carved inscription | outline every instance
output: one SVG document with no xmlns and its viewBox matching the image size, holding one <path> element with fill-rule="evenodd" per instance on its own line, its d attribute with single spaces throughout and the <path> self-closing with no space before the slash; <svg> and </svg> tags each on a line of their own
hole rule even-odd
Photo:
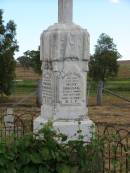
<svg viewBox="0 0 130 173">
<path fill-rule="evenodd" d="M 43 104 L 52 105 L 53 97 L 53 77 L 52 72 L 48 71 L 44 71 L 43 74 L 42 90 L 43 98 Z"/>
<path fill-rule="evenodd" d="M 61 104 L 69 106 L 70 105 L 77 106 L 75 105 L 80 105 L 81 101 L 81 82 L 80 75 L 79 75 L 75 73 L 70 73 L 68 74 L 64 77 L 62 87 L 61 100 Z"/>
</svg>

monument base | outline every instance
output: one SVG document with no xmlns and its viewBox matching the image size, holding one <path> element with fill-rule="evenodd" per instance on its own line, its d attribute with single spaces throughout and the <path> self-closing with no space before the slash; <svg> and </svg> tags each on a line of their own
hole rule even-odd
<svg viewBox="0 0 130 173">
<path fill-rule="evenodd" d="M 79 135 L 83 135 L 84 137 L 83 141 L 89 142 L 91 139 L 94 128 L 94 123 L 89 119 L 85 119 L 83 120 L 59 120 L 53 121 L 53 127 L 59 134 L 59 132 L 66 135 L 67 137 L 68 135 L 68 140 L 75 140 L 79 138 Z M 39 117 L 34 120 L 34 132 L 36 132 L 41 129 L 44 125 L 45 124 L 49 121 L 42 118 L 44 117 L 39 116 Z M 80 129 L 81 131 L 81 133 L 77 133 Z"/>
</svg>

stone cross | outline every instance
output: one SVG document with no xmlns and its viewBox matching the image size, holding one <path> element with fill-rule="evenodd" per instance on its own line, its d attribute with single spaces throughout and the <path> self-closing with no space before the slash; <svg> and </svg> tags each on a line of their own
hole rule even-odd
<svg viewBox="0 0 130 173">
<path fill-rule="evenodd" d="M 72 23 L 73 15 L 73 0 L 58 0 L 58 22 L 61 23 Z"/>
</svg>

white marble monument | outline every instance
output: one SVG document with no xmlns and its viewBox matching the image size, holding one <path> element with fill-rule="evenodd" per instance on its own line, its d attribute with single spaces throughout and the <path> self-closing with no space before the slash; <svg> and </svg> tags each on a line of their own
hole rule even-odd
<svg viewBox="0 0 130 173">
<path fill-rule="evenodd" d="M 76 138 L 75 134 L 79 128 L 81 129 L 84 136 L 85 136 L 85 140 L 89 140 L 91 135 L 93 122 L 88 118 L 88 112 L 86 100 L 87 98 L 86 94 L 87 88 L 87 82 L 88 63 L 90 55 L 89 50 L 89 45 L 90 43 L 89 38 L 89 34 L 86 29 L 82 29 L 81 27 L 77 25 L 72 22 L 73 15 L 72 14 L 73 4 L 73 0 L 58 0 L 58 23 L 51 26 L 41 34 L 40 56 L 42 63 L 42 69 L 43 73 L 42 78 L 42 93 L 43 101 L 41 109 L 41 115 L 34 120 L 34 131 L 39 130 L 50 119 L 53 123 L 54 128 L 65 134 L 70 138 L 74 139 Z"/>
</svg>

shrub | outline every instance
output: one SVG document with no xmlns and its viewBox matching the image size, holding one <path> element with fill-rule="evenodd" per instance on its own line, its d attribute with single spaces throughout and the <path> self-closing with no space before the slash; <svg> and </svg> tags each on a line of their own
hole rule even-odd
<svg viewBox="0 0 130 173">
<path fill-rule="evenodd" d="M 102 155 L 103 143 L 103 139 L 98 137 L 94 136 L 89 144 L 86 144 L 83 140 L 79 139 L 72 141 L 67 142 L 67 136 L 61 134 L 57 134 L 53 129 L 51 125 L 47 125 L 36 134 L 29 134 L 18 140 L 14 142 L 8 144 L 0 143 L 0 172 L 3 173 L 79 173 L 77 172 L 84 173 L 96 173 L 101 172 L 102 164 Z"/>
</svg>

